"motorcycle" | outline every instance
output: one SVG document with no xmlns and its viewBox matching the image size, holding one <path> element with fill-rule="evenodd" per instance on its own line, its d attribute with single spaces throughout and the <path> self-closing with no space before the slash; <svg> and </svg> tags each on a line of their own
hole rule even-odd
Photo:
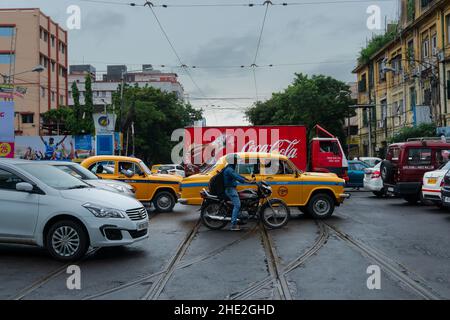
<svg viewBox="0 0 450 320">
<path fill-rule="evenodd" d="M 272 194 L 272 187 L 264 181 L 256 182 L 257 189 L 248 189 L 238 192 L 241 203 L 241 212 L 247 212 L 248 216 L 238 219 L 238 224 L 246 224 L 249 219 L 261 219 L 265 226 L 271 229 L 281 228 L 287 224 L 290 218 L 290 209 L 283 200 L 275 198 L 269 199 Z M 201 213 L 201 220 L 204 225 L 210 229 L 217 230 L 224 228 L 231 220 L 233 205 L 231 201 L 211 194 L 204 188 L 200 193 L 203 200 L 202 205 L 200 209 Z"/>
</svg>

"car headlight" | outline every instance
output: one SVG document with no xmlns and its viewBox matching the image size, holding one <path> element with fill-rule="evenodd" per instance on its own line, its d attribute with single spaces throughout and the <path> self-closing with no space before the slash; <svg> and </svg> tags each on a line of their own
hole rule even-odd
<svg viewBox="0 0 450 320">
<path fill-rule="evenodd" d="M 103 207 L 98 205 L 96 205 L 89 203 L 87 203 L 83 205 L 83 207 L 90 211 L 93 215 L 99 218 L 125 218 L 125 212 L 121 210 L 117 209 Z"/>
<path fill-rule="evenodd" d="M 122 185 L 114 184 L 107 184 L 108 186 L 113 188 L 120 192 L 125 193 L 133 193 L 133 188 L 130 186 L 129 188 Z"/>
</svg>

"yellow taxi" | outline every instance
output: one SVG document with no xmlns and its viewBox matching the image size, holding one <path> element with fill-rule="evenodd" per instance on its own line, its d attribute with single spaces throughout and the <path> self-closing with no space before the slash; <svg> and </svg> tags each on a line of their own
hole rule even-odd
<svg viewBox="0 0 450 320">
<path fill-rule="evenodd" d="M 160 166 L 161 168 L 162 164 L 156 164 L 151 167 L 151 172 L 155 174 L 158 173 L 158 170 Z"/>
<path fill-rule="evenodd" d="M 179 188 L 182 178 L 178 176 L 159 174 L 153 174 L 143 161 L 137 158 L 118 156 L 94 156 L 83 161 L 81 165 L 100 177 L 106 179 L 111 179 L 121 181 L 132 185 L 136 191 L 136 198 L 145 204 L 152 203 L 158 212 L 171 212 L 177 200 L 179 192 Z"/>
<path fill-rule="evenodd" d="M 310 216 L 317 219 L 321 219 L 329 217 L 333 212 L 335 207 L 343 203 L 344 199 L 349 198 L 349 194 L 344 193 L 345 180 L 332 173 L 324 173 L 302 172 L 285 156 L 273 153 L 237 153 L 241 159 L 236 168 L 237 173 L 249 179 L 255 178 L 258 181 L 264 180 L 271 185 L 273 192 L 272 197 L 282 199 L 290 206 L 298 207 L 301 211 Z M 184 178 L 181 184 L 181 196 L 178 202 L 187 205 L 199 205 L 203 202 L 199 192 L 204 188 L 208 188 L 209 180 L 227 165 L 225 156 L 218 160 L 216 164 L 202 173 L 194 175 Z M 248 184 L 238 184 L 238 190 L 254 187 L 254 185 Z"/>
</svg>

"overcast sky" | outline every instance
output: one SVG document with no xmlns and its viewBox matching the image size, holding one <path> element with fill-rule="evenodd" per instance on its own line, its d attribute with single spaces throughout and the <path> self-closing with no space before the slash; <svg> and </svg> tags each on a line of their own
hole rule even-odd
<svg viewBox="0 0 450 320">
<path fill-rule="evenodd" d="M 152 64 L 159 70 L 177 72 L 187 94 L 193 98 L 211 97 L 216 98 L 250 98 L 241 100 L 190 100 L 195 107 L 204 106 L 208 125 L 246 124 L 242 110 L 253 104 L 256 96 L 255 84 L 252 69 L 230 68 L 189 69 L 190 74 L 201 90 L 200 92 L 183 70 L 169 67 L 162 68 L 157 65 L 177 66 L 179 63 L 148 7 L 133 7 L 77 0 L 0 0 L 1 7 L 39 7 L 45 14 L 49 15 L 66 29 L 66 21 L 69 16 L 66 12 L 68 5 L 78 5 L 81 9 L 81 30 L 69 30 L 69 64 L 90 63 L 100 71 L 106 70 L 106 64 L 126 64 L 129 70 L 140 70 L 142 64 Z M 358 52 L 373 32 L 366 27 L 368 5 L 377 4 L 381 9 L 381 15 L 389 21 L 396 18 L 398 11 L 398 0 L 390 0 L 355 3 L 318 4 L 321 0 L 273 0 L 274 3 L 289 2 L 306 2 L 315 4 L 292 6 L 270 6 L 268 12 L 256 65 L 283 64 L 287 65 L 256 69 L 256 80 L 259 99 L 264 99 L 288 86 L 296 72 L 329 75 L 346 82 L 356 80 L 352 72 Z M 184 64 L 202 66 L 236 66 L 252 64 L 266 7 L 253 7 L 153 8 Z M 161 4 L 263 3 L 264 0 L 159 0 L 152 3 Z M 115 2 L 143 4 L 144 0 L 109 0 Z M 214 104 L 213 108 L 205 106 Z"/>
</svg>

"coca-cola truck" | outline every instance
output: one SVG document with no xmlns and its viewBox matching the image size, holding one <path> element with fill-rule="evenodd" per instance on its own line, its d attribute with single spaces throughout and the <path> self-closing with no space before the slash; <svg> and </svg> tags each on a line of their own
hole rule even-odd
<svg viewBox="0 0 450 320">
<path fill-rule="evenodd" d="M 332 172 L 347 180 L 348 163 L 339 140 L 327 131 L 319 126 L 315 126 L 316 137 L 312 138 L 309 144 L 309 158 L 308 154 L 307 131 L 305 126 L 297 125 L 282 125 L 278 126 L 247 126 L 201 127 L 185 127 L 185 151 L 184 160 L 186 175 L 195 174 L 215 164 L 218 159 L 226 154 L 236 152 L 277 152 L 288 157 L 301 171 L 326 172 Z"/>
</svg>

